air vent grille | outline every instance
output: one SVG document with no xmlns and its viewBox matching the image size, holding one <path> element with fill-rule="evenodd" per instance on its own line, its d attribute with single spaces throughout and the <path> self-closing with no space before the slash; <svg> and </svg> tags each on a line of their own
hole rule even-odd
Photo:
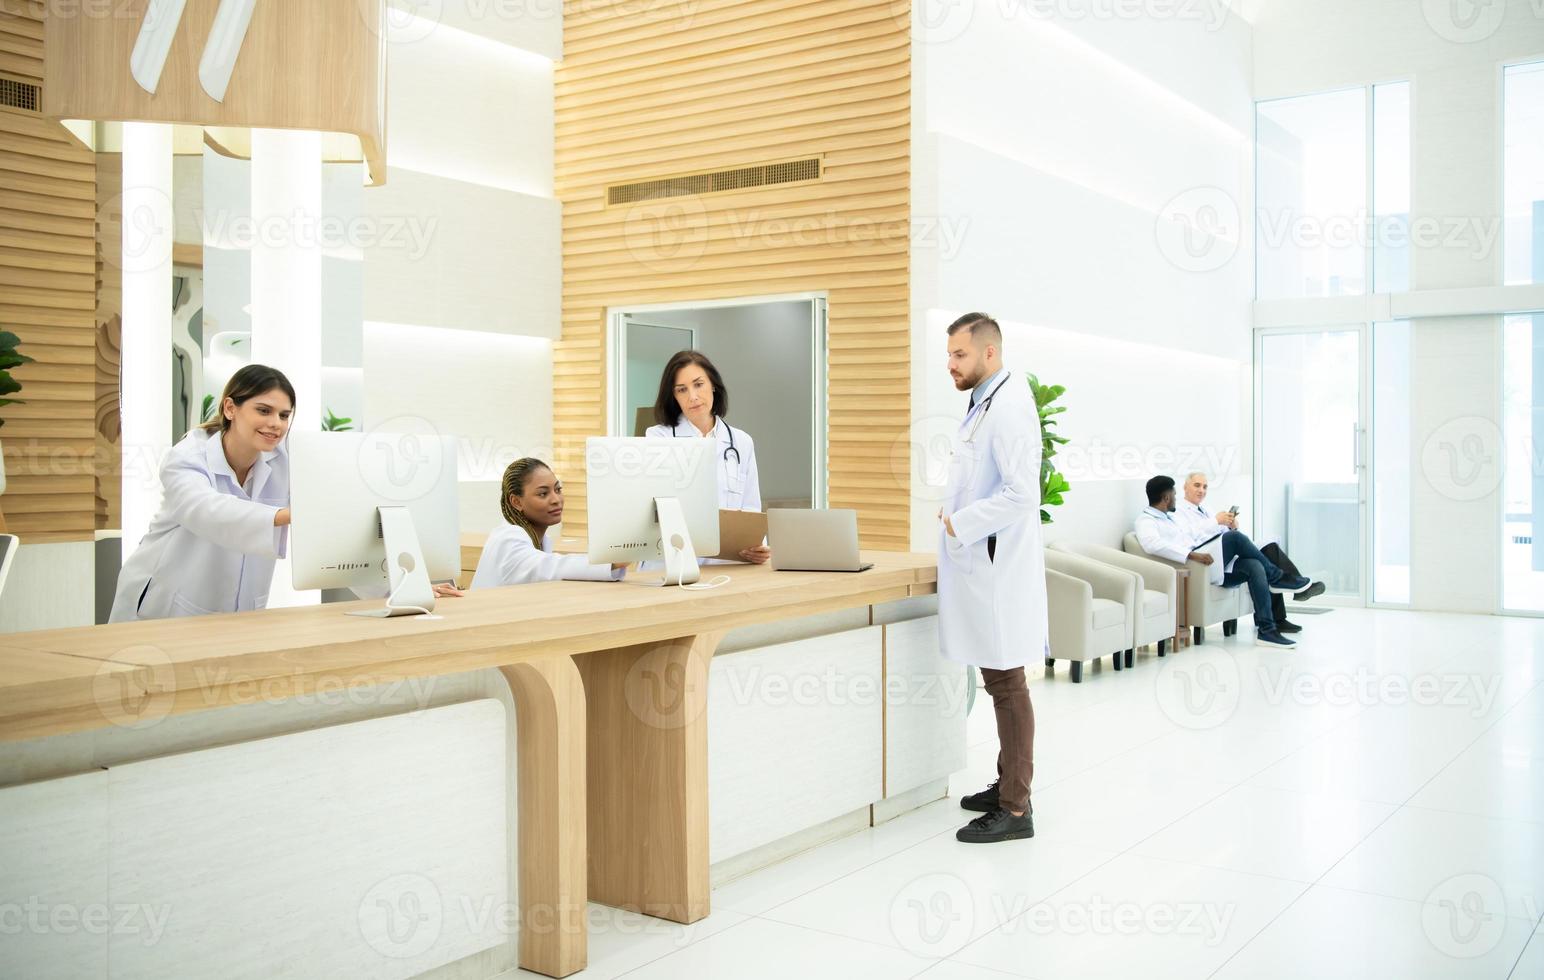
<svg viewBox="0 0 1544 980">
<path fill-rule="evenodd" d="M 39 86 L 9 78 L 0 77 L 0 106 L 32 112 L 39 112 L 40 90 Z"/>
<path fill-rule="evenodd" d="M 813 180 L 820 178 L 820 159 L 812 158 L 804 160 L 742 168 L 695 175 L 659 179 L 613 186 L 608 189 L 608 205 L 631 204 L 655 199 L 704 194 Z"/>
</svg>

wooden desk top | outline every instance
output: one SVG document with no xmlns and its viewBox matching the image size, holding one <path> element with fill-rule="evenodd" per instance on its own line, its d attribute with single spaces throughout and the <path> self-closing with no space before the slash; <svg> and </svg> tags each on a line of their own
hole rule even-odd
<svg viewBox="0 0 1544 980">
<path fill-rule="evenodd" d="M 130 712 L 153 715 L 301 694 L 326 686 L 357 686 L 506 665 L 553 653 L 569 655 L 694 635 L 791 617 L 902 599 L 936 591 L 936 559 L 933 555 L 875 552 L 863 556 L 876 567 L 863 573 L 773 572 L 768 566 L 714 565 L 711 573 L 729 575 L 730 583 L 707 592 L 658 587 L 660 574 L 631 574 L 621 583 L 555 582 L 482 590 L 436 603 L 436 620 L 420 616 L 374 619 L 346 616 L 346 611 L 379 607 L 378 600 L 13 634 L 0 647 L 0 741 L 102 727 Z"/>
</svg>

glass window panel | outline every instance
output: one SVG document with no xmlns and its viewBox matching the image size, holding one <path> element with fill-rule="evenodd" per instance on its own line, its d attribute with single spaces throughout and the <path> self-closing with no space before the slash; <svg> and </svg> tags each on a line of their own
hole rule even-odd
<svg viewBox="0 0 1544 980">
<path fill-rule="evenodd" d="M 1261 427 L 1259 445 L 1259 513 L 1254 523 L 1256 542 L 1278 541 L 1304 575 L 1324 581 L 1330 593 L 1360 598 L 1361 496 L 1358 441 L 1361 357 L 1359 328 L 1346 328 L 1312 332 L 1264 335 L 1261 339 Z"/>
<path fill-rule="evenodd" d="M 1544 62 L 1507 67 L 1504 73 L 1504 248 L 1505 282 L 1511 284 L 1544 283 Z"/>
<path fill-rule="evenodd" d="M 1372 417 L 1373 449 L 1372 488 L 1374 525 L 1372 548 L 1373 602 L 1407 605 L 1410 601 L 1410 468 L 1411 446 L 1410 417 L 1410 325 L 1408 321 L 1375 323 L 1373 337 L 1373 392 Z"/>
<path fill-rule="evenodd" d="M 1373 130 L 1374 264 L 1374 292 L 1385 293 L 1409 291 L 1410 281 L 1411 143 L 1410 139 L 1411 85 L 1407 82 L 1376 85 L 1373 90 L 1374 122 Z"/>
<path fill-rule="evenodd" d="M 1544 315 L 1513 315 L 1503 319 L 1503 423 L 1505 454 L 1503 493 L 1503 569 L 1504 609 L 1525 611 L 1544 611 L 1544 515 L 1534 504 L 1544 501 L 1544 476 L 1539 447 L 1544 447 Z"/>
<path fill-rule="evenodd" d="M 1351 90 L 1258 103 L 1257 110 L 1257 274 L 1259 299 L 1322 297 L 1364 294 L 1367 290 L 1366 222 L 1369 211 L 1367 169 L 1368 142 L 1366 89 Z"/>
</svg>

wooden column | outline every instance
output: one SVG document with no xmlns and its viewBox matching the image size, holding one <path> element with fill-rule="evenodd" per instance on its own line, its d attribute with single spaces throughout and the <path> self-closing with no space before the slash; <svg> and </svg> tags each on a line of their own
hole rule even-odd
<svg viewBox="0 0 1544 980">
<path fill-rule="evenodd" d="M 683 923 L 695 922 L 710 913 L 707 777 L 707 686 L 709 662 L 722 633 L 704 633 L 674 641 L 621 648 L 577 657 L 588 709 L 589 887 L 595 901 Z"/>
<path fill-rule="evenodd" d="M 587 966 L 586 816 L 585 781 L 585 697 L 578 672 L 569 656 L 553 657 L 501 667 L 515 697 L 518 751 L 518 871 L 521 920 L 519 962 L 521 968 L 553 977 L 565 977 Z"/>
</svg>

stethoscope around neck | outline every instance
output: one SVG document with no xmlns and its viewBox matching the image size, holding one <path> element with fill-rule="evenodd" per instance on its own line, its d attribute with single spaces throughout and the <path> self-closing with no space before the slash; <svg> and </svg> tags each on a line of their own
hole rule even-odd
<svg viewBox="0 0 1544 980">
<path fill-rule="evenodd" d="M 979 408 L 979 412 L 975 412 L 975 418 L 964 438 L 964 442 L 969 443 L 973 442 L 977 431 L 982 423 L 994 400 L 996 395 L 1011 378 L 1011 372 L 1007 372 L 991 391 L 975 408 Z"/>
<path fill-rule="evenodd" d="M 733 428 L 725 421 L 724 425 L 729 435 L 729 445 L 722 454 L 723 461 L 728 462 L 730 452 L 734 454 L 734 462 L 737 467 L 742 464 L 742 459 L 734 443 Z M 678 424 L 671 428 L 672 437 L 678 437 Z M 721 417 L 714 416 L 715 426 L 721 421 Z"/>
</svg>

